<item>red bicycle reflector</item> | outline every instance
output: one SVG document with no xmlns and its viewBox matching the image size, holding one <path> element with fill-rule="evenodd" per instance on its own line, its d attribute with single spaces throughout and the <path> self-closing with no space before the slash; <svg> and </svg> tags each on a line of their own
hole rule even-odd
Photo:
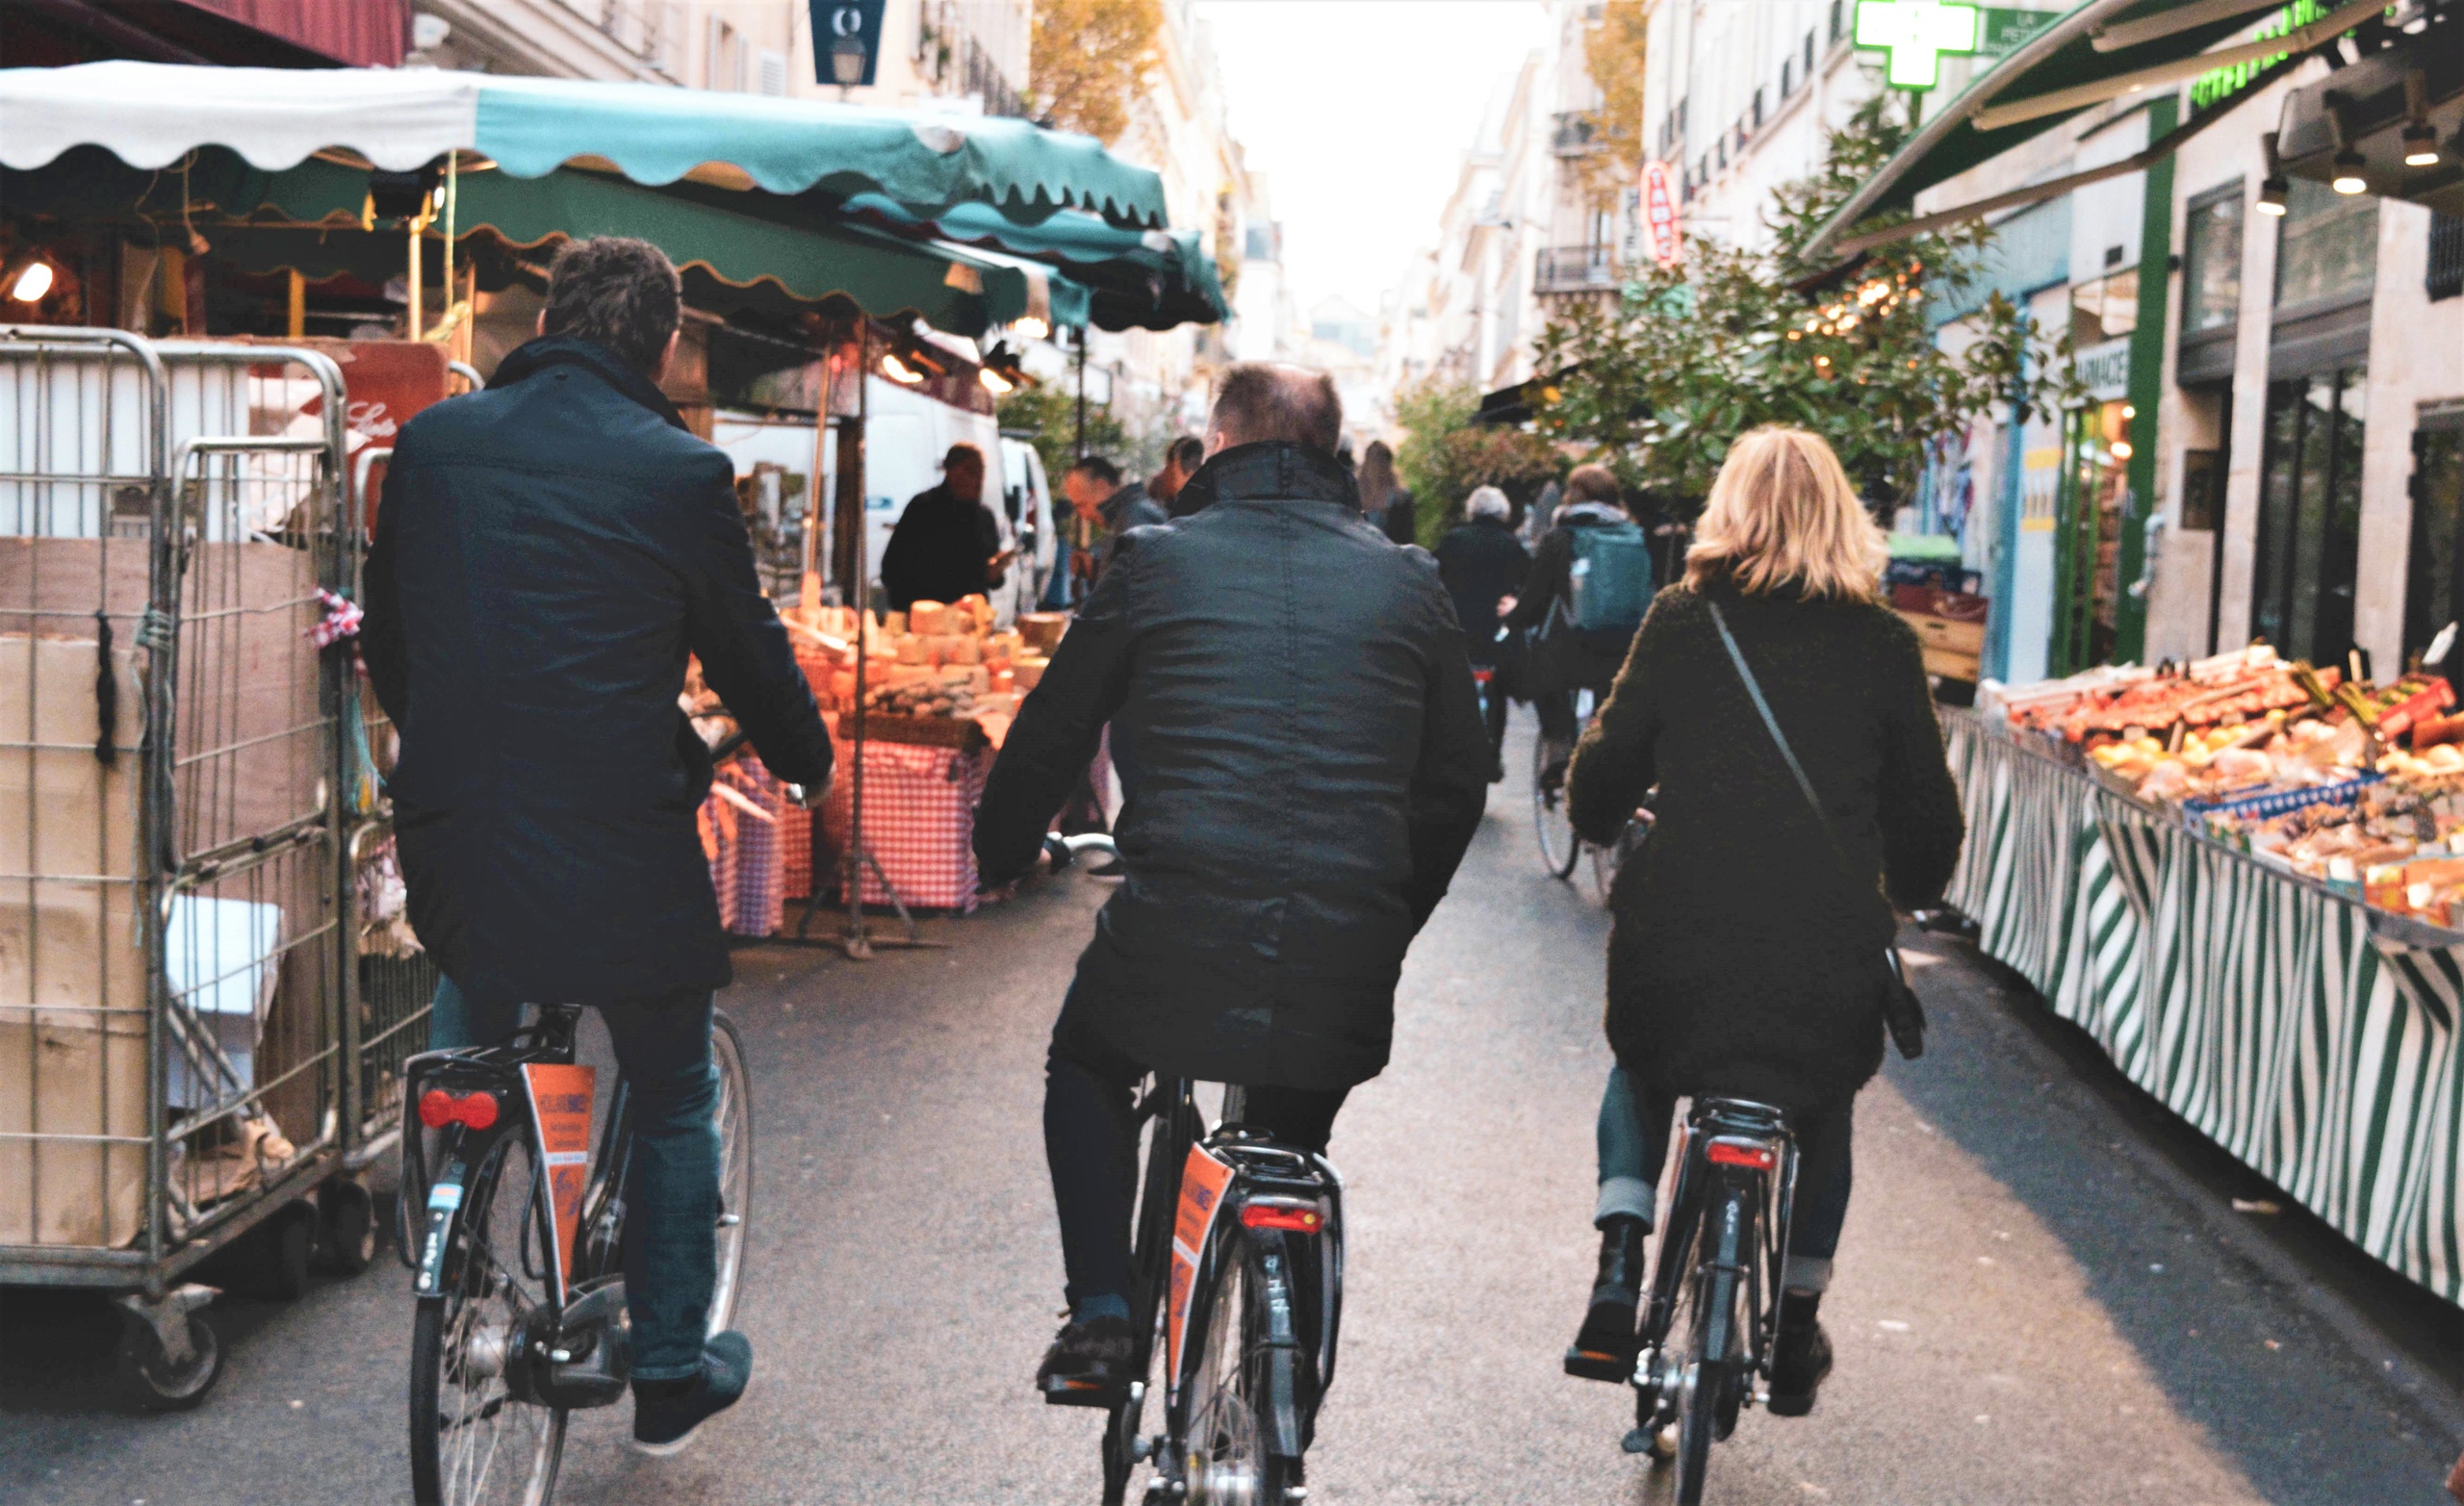
<svg viewBox="0 0 2464 1506">
<path fill-rule="evenodd" d="M 1321 1232 L 1324 1222 L 1322 1213 L 1315 1208 L 1261 1203 L 1249 1203 L 1243 1206 L 1240 1216 L 1243 1226 L 1252 1229 L 1270 1229 L 1310 1234 Z"/>
<path fill-rule="evenodd" d="M 485 1091 L 458 1096 L 440 1088 L 432 1088 L 422 1095 L 419 1106 L 419 1120 L 429 1129 L 442 1129 L 450 1124 L 461 1123 L 475 1131 L 486 1131 L 496 1123 L 500 1109 L 494 1094 Z"/>
<path fill-rule="evenodd" d="M 1777 1154 L 1768 1147 L 1715 1140 L 1707 1148 L 1708 1159 L 1712 1163 L 1770 1170 L 1776 1166 Z"/>
</svg>

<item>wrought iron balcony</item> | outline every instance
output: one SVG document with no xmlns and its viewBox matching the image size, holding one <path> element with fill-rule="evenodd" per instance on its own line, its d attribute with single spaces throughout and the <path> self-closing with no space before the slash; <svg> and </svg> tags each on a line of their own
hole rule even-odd
<svg viewBox="0 0 2464 1506">
<path fill-rule="evenodd" d="M 1625 281 L 1613 245 L 1596 245 L 1548 248 L 1538 251 L 1534 284 L 1535 291 L 1541 294 L 1589 293 L 1615 290 Z"/>
<path fill-rule="evenodd" d="M 1553 148 L 1558 156 L 1573 156 L 1585 155 L 1599 148 L 1601 144 L 1593 116 L 1589 112 L 1561 112 L 1553 115 Z"/>
</svg>

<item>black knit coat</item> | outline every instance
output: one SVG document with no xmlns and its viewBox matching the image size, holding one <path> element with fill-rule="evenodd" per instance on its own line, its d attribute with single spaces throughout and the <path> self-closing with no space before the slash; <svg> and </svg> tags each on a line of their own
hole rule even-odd
<svg viewBox="0 0 2464 1506">
<path fill-rule="evenodd" d="M 1621 1064 L 1662 1091 L 1716 1093 L 1810 1110 L 1852 1095 L 1881 1065 L 1883 952 L 1894 936 L 1894 911 L 1936 901 L 1953 871 L 1964 832 L 1913 630 L 1875 600 L 1806 600 L 1791 593 L 1744 597 L 1727 581 L 1708 586 L 1838 832 L 1846 863 L 1823 833 L 1722 647 L 1704 595 L 1680 584 L 1658 595 L 1596 724 L 1581 739 L 1569 778 L 1573 822 L 1589 840 L 1609 841 L 1655 783 L 1656 826 L 1637 859 L 1621 870 L 1613 890 L 1605 1031 Z"/>
</svg>

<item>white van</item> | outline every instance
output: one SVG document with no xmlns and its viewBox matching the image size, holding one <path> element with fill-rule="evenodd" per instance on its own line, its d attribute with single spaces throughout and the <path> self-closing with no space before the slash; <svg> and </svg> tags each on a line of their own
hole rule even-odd
<svg viewBox="0 0 2464 1506">
<path fill-rule="evenodd" d="M 1022 569 L 1017 574 L 1022 611 L 1033 610 L 1040 602 L 1055 567 L 1059 535 L 1056 500 L 1039 451 L 1025 439 L 1005 433 L 1000 442 L 1004 482 L 1002 512 L 1017 534 Z"/>
</svg>

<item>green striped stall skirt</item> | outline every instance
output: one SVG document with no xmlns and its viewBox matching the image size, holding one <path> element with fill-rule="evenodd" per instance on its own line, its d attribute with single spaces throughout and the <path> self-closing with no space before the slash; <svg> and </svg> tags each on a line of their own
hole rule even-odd
<svg viewBox="0 0 2464 1506">
<path fill-rule="evenodd" d="M 2464 1239 L 2458 1228 L 2459 1131 L 2464 1131 L 2464 1066 L 2457 1040 L 2459 1000 L 2464 998 L 2464 946 L 2207 839 L 2104 788 L 2082 769 L 1973 713 L 1944 712 L 1950 763 L 1961 784 L 1969 836 L 1948 899 L 1981 925 L 1981 946 L 2034 984 L 2059 1014 L 2088 1031 L 2130 1079 L 2389 1266 L 2451 1302 L 2464 1302 Z"/>
</svg>

